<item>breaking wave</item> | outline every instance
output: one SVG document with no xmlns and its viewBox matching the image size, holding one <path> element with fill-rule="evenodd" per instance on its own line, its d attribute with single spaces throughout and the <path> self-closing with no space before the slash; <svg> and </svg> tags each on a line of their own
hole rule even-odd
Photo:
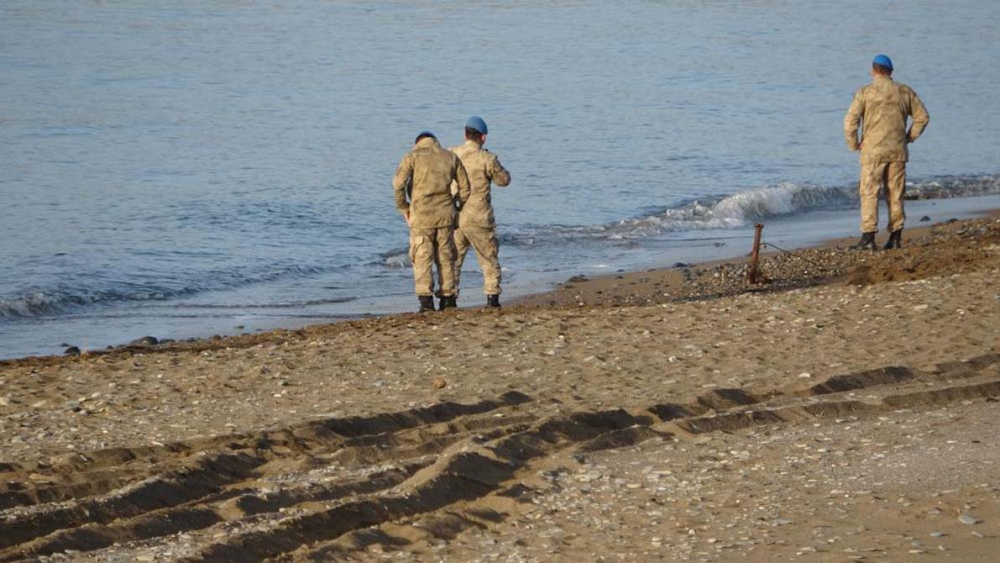
<svg viewBox="0 0 1000 563">
<path fill-rule="evenodd" d="M 694 200 L 647 215 L 600 225 L 584 226 L 548 226 L 524 229 L 520 232 L 503 235 L 502 240 L 509 244 L 529 246 L 586 239 L 611 241 L 640 239 L 665 233 L 742 228 L 763 220 L 797 215 L 822 210 L 840 210 L 857 207 L 859 198 L 857 186 L 829 187 L 784 183 L 776 186 L 754 189 L 706 200 Z M 906 199 L 939 199 L 1000 194 L 1000 175 L 984 176 L 951 176 L 907 184 Z"/>
<path fill-rule="evenodd" d="M 0 299 L 0 318 L 21 318 L 52 315 L 71 307 L 92 304 L 104 300 L 115 300 L 116 296 L 99 294 L 85 295 L 76 295 L 54 294 L 40 291 L 30 295 L 14 299 Z"/>
<path fill-rule="evenodd" d="M 51 316 L 66 312 L 79 307 L 120 302 L 152 302 L 187 297 L 204 292 L 228 289 L 283 279 L 319 275 L 329 269 L 309 266 L 287 266 L 275 268 L 249 275 L 236 271 L 217 271 L 200 275 L 201 282 L 184 285 L 179 283 L 173 287 L 161 286 L 136 287 L 137 284 L 123 284 L 123 289 L 92 289 L 72 288 L 36 289 L 16 298 L 0 300 L 0 319 L 12 319 Z"/>
<path fill-rule="evenodd" d="M 386 252 L 380 255 L 379 260 L 369 265 L 384 266 L 393 269 L 401 269 L 410 267 L 411 261 L 409 257 L 408 248 L 402 248 Z"/>
</svg>

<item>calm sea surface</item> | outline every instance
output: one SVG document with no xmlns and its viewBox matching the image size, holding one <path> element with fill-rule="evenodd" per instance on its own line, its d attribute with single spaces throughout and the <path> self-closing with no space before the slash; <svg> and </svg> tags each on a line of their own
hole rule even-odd
<svg viewBox="0 0 1000 563">
<path fill-rule="evenodd" d="M 661 1 L 499 2 L 406 1 L 248 2 L 8 0 L 0 4 L 0 357 L 59 352 L 63 343 L 97 348 L 145 335 L 176 338 L 245 331 L 415 308 L 405 255 L 406 227 L 393 208 L 391 174 L 419 130 L 432 129 L 447 146 L 458 144 L 468 115 L 481 114 L 490 125 L 489 146 L 513 173 L 512 186 L 495 192 L 506 286 L 511 297 L 577 273 L 589 274 L 745 253 L 749 225 L 763 219 L 772 238 L 793 246 L 856 231 L 853 191 L 858 165 L 841 138 L 842 117 L 876 53 L 887 52 L 897 65 L 896 78 L 915 87 L 932 114 L 929 130 L 912 149 L 911 188 L 936 196 L 993 196 L 914 203 L 910 211 L 941 219 L 1000 204 L 1000 3 L 993 0 L 882 2 Z M 483 301 L 474 259 L 469 260 L 462 299 L 466 305 Z"/>
</svg>

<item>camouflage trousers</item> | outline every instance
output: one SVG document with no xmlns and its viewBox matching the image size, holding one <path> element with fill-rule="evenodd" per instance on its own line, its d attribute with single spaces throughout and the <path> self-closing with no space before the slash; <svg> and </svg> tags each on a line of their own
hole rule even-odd
<svg viewBox="0 0 1000 563">
<path fill-rule="evenodd" d="M 903 200 L 906 178 L 906 162 L 888 162 L 879 163 L 862 164 L 860 183 L 861 217 L 861 233 L 878 232 L 878 197 L 880 189 L 885 186 L 889 217 L 889 231 L 893 232 L 904 228 L 905 216 Z"/>
<path fill-rule="evenodd" d="M 456 279 L 456 287 L 460 286 L 459 281 L 465 257 L 470 247 L 474 249 L 484 278 L 484 291 L 486 295 L 499 295 L 501 291 L 501 269 L 498 257 L 499 246 L 495 228 L 461 227 L 455 231 L 455 243 L 457 254 L 455 265 Z"/>
<path fill-rule="evenodd" d="M 433 267 L 437 265 L 439 296 L 456 296 L 457 279 L 455 264 L 456 251 L 453 237 L 454 227 L 442 227 L 440 228 L 411 228 L 409 255 L 413 268 L 415 291 L 418 296 L 435 296 L 434 284 Z"/>
</svg>

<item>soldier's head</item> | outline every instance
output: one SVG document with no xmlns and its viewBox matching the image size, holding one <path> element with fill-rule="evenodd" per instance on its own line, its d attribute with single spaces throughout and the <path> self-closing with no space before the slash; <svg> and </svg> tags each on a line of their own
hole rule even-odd
<svg viewBox="0 0 1000 563">
<path fill-rule="evenodd" d="M 474 116 L 469 118 L 465 126 L 465 136 L 467 140 L 472 140 L 482 146 L 485 142 L 488 131 L 488 127 L 483 119 L 477 116 Z"/>
<path fill-rule="evenodd" d="M 891 60 L 887 55 L 879 54 L 874 59 L 872 65 L 872 75 L 879 75 L 889 77 L 893 71 L 893 65 Z"/>
<path fill-rule="evenodd" d="M 465 127 L 465 137 L 467 140 L 471 140 L 481 145 L 485 143 L 486 136 L 473 128 Z"/>
<path fill-rule="evenodd" d="M 414 142 L 415 144 L 420 142 L 422 139 L 429 138 L 436 140 L 436 136 L 432 132 L 428 131 L 424 131 L 419 133 Z"/>
</svg>

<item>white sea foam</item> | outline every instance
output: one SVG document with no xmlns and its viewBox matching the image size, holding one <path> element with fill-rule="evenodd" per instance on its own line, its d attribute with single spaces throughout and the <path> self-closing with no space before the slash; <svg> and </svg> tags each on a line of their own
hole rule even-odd
<svg viewBox="0 0 1000 563">
<path fill-rule="evenodd" d="M 855 186 L 829 187 L 783 183 L 779 185 L 754 189 L 706 200 L 694 200 L 647 215 L 594 226 L 558 226 L 530 229 L 504 237 L 505 242 L 527 246 L 565 242 L 570 239 L 586 239 L 620 241 L 645 238 L 671 232 L 737 229 L 768 219 L 790 216 L 823 210 L 842 210 L 858 205 L 858 192 Z M 939 199 L 1000 194 L 1000 175 L 984 176 L 956 176 L 909 184 L 907 189 L 906 199 Z"/>
</svg>

